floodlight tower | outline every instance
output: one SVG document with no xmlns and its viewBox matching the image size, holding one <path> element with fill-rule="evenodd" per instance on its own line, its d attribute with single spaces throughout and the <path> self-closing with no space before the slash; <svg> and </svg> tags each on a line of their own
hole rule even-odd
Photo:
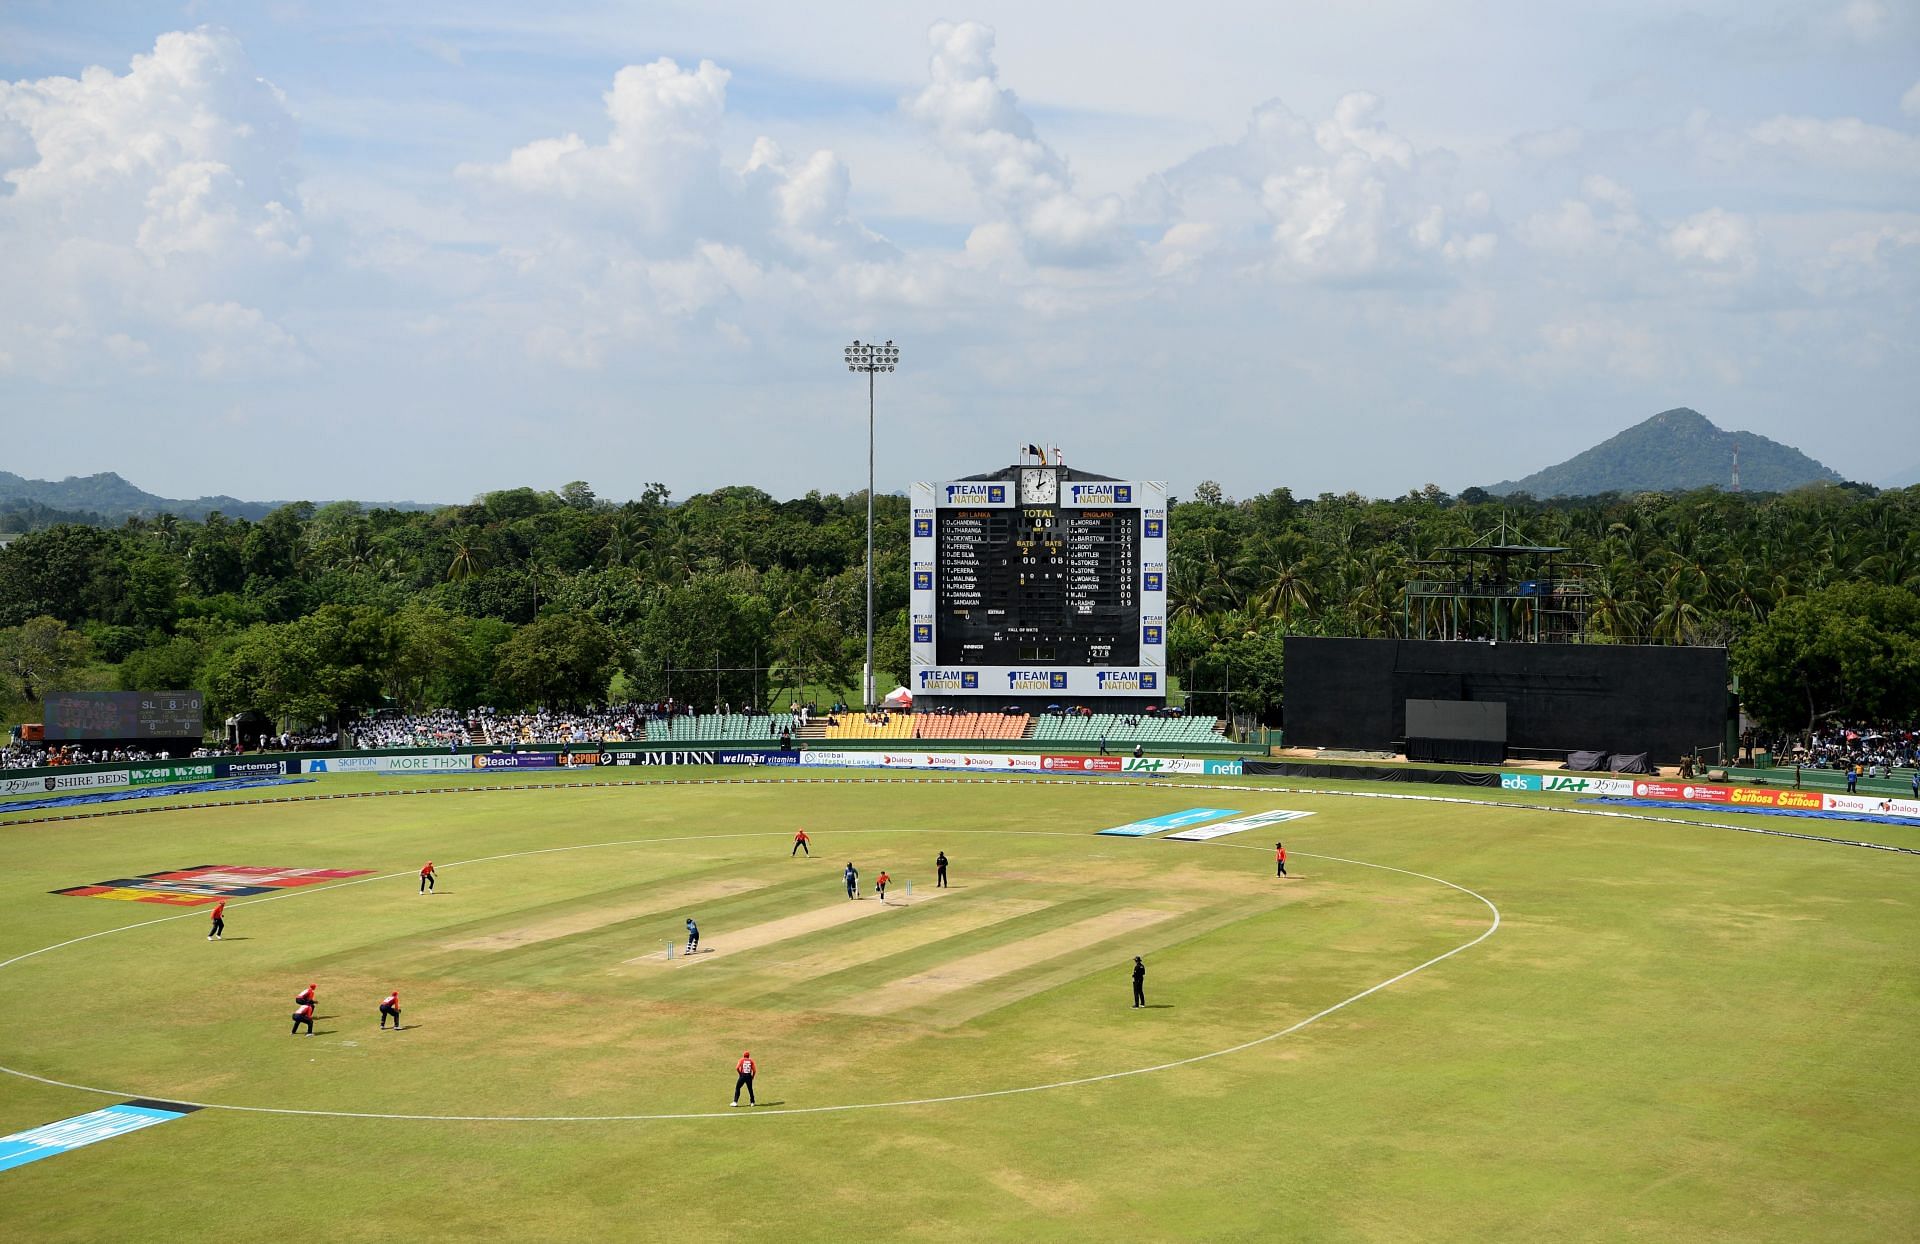
<svg viewBox="0 0 1920 1244">
<path fill-rule="evenodd" d="M 890 339 L 882 344 L 863 343 L 857 339 L 844 351 L 848 371 L 867 374 L 869 382 L 869 466 L 867 497 L 866 567 L 866 652 L 862 683 L 863 707 L 870 707 L 876 702 L 874 666 L 874 420 L 875 378 L 877 374 L 895 372 L 900 352 Z"/>
</svg>

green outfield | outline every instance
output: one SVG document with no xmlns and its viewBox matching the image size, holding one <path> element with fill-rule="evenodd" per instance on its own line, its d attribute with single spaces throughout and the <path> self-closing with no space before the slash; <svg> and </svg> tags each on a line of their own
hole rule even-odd
<svg viewBox="0 0 1920 1244">
<path fill-rule="evenodd" d="M 1 1064 L 0 1133 L 25 1130 L 138 1097 L 209 1105 L 176 1121 L 0 1171 L 0 1238 L 32 1240 L 380 1239 L 965 1240 L 1895 1239 L 1920 1235 L 1920 1080 L 1920 856 L 1687 825 L 1545 814 L 1564 799 L 1496 792 L 1498 807 L 1352 797 L 1238 779 L 1206 782 L 740 780 L 687 785 L 666 769 L 621 786 L 463 780 L 486 789 L 388 798 L 266 800 L 453 784 L 428 778 L 336 777 L 249 792 L 237 803 L 58 822 L 0 816 Z M 350 870 L 357 876 L 231 901 L 224 941 L 206 941 L 207 910 L 49 892 L 201 865 Z M 1205 843 L 1098 836 L 1096 829 L 1199 806 L 1312 815 Z M 731 1108 L 734 1061 L 749 1048 L 761 1067 L 756 1108 Z M 293 993 L 318 982 L 317 1036 L 289 1035 Z M 406 1029 L 380 1032 L 375 1005 L 399 989 Z M 1132 956 L 1147 962 L 1147 1010 L 1128 1005 Z M 1845 838 L 1866 827 L 1755 822 Z M 1274 838 L 1286 838 L 1293 878 L 1273 877 Z M 699 920 L 704 953 L 683 953 L 685 917 Z M 417 893 L 417 869 L 439 865 L 437 893 Z M 951 888 L 935 889 L 933 858 L 952 858 Z M 847 900 L 840 869 L 858 865 L 861 899 Z M 789 854 L 796 826 L 813 835 L 811 858 Z M 885 904 L 871 890 L 882 869 L 895 879 Z"/>
</svg>

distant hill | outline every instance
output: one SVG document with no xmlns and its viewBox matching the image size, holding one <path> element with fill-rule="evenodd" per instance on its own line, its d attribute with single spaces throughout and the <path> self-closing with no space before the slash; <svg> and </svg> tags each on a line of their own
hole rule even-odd
<svg viewBox="0 0 1920 1244">
<path fill-rule="evenodd" d="M 1571 458 L 1527 476 L 1489 486 L 1486 491 L 1497 494 L 1523 492 L 1539 498 L 1594 495 L 1609 492 L 1680 491 L 1704 487 L 1729 487 L 1734 447 L 1738 446 L 1742 489 L 1750 492 L 1781 492 L 1815 482 L 1845 482 L 1838 473 L 1793 448 L 1752 432 L 1723 430 L 1692 409 L 1676 408 L 1656 415 Z"/>
<path fill-rule="evenodd" d="M 1900 489 L 1920 485 L 1920 462 L 1901 471 L 1896 472 L 1878 481 L 1878 486 L 1885 489 Z"/>
<path fill-rule="evenodd" d="M 0 470 L 0 515 L 13 520 L 0 519 L 0 527 L 45 526 L 46 520 L 116 524 L 128 517 L 150 517 L 167 512 L 186 519 L 199 519 L 215 509 L 228 517 L 259 519 L 288 503 L 283 501 L 245 501 L 229 496 L 206 496 L 191 500 L 166 498 L 146 492 L 113 472 L 53 481 L 30 479 Z M 436 510 L 438 505 L 408 501 L 368 503 L 381 509 Z"/>
</svg>

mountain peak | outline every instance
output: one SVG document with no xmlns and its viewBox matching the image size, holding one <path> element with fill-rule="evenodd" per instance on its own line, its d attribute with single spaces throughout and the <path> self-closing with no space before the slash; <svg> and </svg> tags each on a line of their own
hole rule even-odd
<svg viewBox="0 0 1920 1244">
<path fill-rule="evenodd" d="M 1697 431 L 1725 434 L 1723 430 L 1697 411 L 1686 407 L 1678 407 L 1661 412 L 1644 421 L 1639 427 L 1654 425 L 1676 430 Z"/>
<path fill-rule="evenodd" d="M 1782 492 L 1814 482 L 1842 482 L 1842 476 L 1796 449 L 1753 432 L 1724 430 L 1690 407 L 1665 410 L 1564 461 L 1517 480 L 1504 481 L 1486 489 L 1495 494 L 1522 492 L 1541 498 L 1592 495 L 1609 492 L 1681 491 L 1705 487 L 1730 487 L 1734 455 L 1737 448 L 1743 488 L 1758 492 Z"/>
<path fill-rule="evenodd" d="M 0 519 L 9 507 L 38 506 L 60 513 L 55 521 L 114 522 L 131 516 L 146 517 L 168 512 L 185 519 L 198 519 L 215 509 L 229 517 L 259 520 L 287 502 L 281 501 L 245 501 L 229 496 L 205 496 L 191 500 L 168 498 L 149 493 L 111 470 L 84 476 L 71 475 L 58 482 L 27 478 L 0 470 Z M 389 508 L 432 509 L 438 506 L 413 502 L 373 503 Z"/>
</svg>

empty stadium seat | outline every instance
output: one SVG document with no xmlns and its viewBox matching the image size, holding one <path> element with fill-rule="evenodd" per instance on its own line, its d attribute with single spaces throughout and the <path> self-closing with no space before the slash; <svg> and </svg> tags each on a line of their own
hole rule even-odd
<svg viewBox="0 0 1920 1244">
<path fill-rule="evenodd" d="M 777 745 L 782 731 L 795 732 L 796 726 L 790 713 L 770 715 L 726 714 L 696 714 L 653 719 L 647 722 L 646 738 L 649 743 L 721 743 L 745 746 Z"/>
<path fill-rule="evenodd" d="M 913 720 L 913 737 L 920 739 L 965 739 L 1010 740 L 1023 738 L 1031 718 L 1024 714 L 988 713 L 949 713 L 918 715 Z"/>
<path fill-rule="evenodd" d="M 1216 721 L 1203 717 L 1135 717 L 1129 726 L 1127 714 L 1095 713 L 1090 715 L 1044 715 L 1036 718 L 1032 738 L 1037 740 L 1078 743 L 1096 743 L 1103 738 L 1112 746 L 1137 742 L 1149 747 L 1177 747 L 1184 744 L 1202 744 L 1222 741 Z"/>
<path fill-rule="evenodd" d="M 913 737 L 914 718 L 907 714 L 891 714 L 885 724 L 869 722 L 864 714 L 856 712 L 840 715 L 837 722 L 827 725 L 823 737 L 829 740 L 840 739 L 908 739 Z"/>
</svg>

